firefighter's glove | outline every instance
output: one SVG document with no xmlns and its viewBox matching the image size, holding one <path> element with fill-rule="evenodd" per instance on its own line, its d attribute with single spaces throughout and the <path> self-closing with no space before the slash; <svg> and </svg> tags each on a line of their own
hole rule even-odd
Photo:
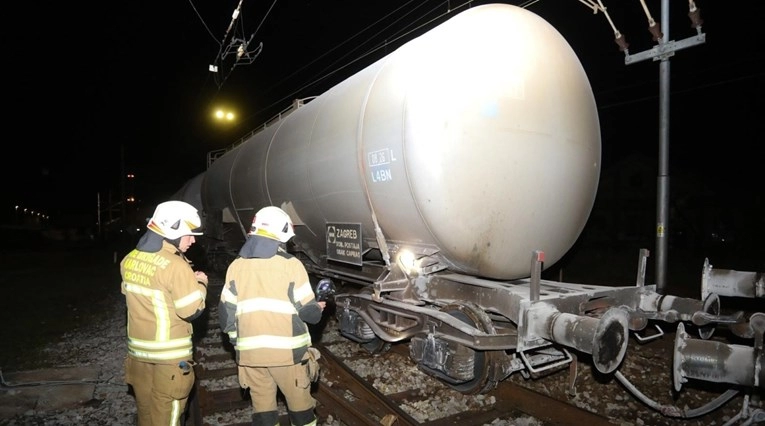
<svg viewBox="0 0 765 426">
<path fill-rule="evenodd" d="M 307 371 L 309 379 L 313 382 L 318 381 L 320 374 L 320 365 L 318 361 L 322 355 L 318 349 L 311 347 L 309 347 L 307 352 L 304 358 L 307 360 Z"/>
</svg>

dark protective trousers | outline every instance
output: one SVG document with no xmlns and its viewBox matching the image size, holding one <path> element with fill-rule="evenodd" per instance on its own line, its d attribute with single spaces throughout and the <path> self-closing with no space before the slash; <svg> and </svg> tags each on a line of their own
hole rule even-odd
<svg viewBox="0 0 765 426">
<path fill-rule="evenodd" d="M 291 426 L 311 426 L 316 425 L 317 421 L 314 411 L 316 401 L 311 395 L 311 384 L 305 364 L 296 364 L 291 366 L 269 367 L 259 367 L 239 366 L 238 371 L 240 386 L 249 389 L 254 411 L 253 418 L 253 426 L 273 426 L 278 425 L 277 389 L 285 396 Z"/>
<path fill-rule="evenodd" d="M 125 381 L 132 386 L 136 399 L 138 419 L 137 426 L 179 426 L 186 407 L 189 395 L 194 385 L 195 375 L 193 368 L 182 369 L 178 364 L 157 364 L 139 361 L 128 357 L 125 362 Z"/>
</svg>

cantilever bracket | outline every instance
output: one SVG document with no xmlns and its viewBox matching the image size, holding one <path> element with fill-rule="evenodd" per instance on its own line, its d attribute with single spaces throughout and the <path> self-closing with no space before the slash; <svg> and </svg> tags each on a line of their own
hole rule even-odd
<svg viewBox="0 0 765 426">
<path fill-rule="evenodd" d="M 625 65 L 628 65 L 650 59 L 654 61 L 665 60 L 674 55 L 676 51 L 691 47 L 697 45 L 705 43 L 705 33 L 700 33 L 694 36 L 678 41 L 670 41 L 666 43 L 662 43 L 658 44 L 651 49 L 635 54 L 625 54 Z"/>
</svg>

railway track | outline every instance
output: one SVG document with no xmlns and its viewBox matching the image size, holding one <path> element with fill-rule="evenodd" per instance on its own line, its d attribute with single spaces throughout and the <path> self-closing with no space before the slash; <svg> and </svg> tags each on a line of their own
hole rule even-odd
<svg viewBox="0 0 765 426">
<path fill-rule="evenodd" d="M 478 425 L 489 424 L 500 419 L 507 421 L 524 418 L 539 424 L 571 424 L 574 418 L 578 424 L 599 425 L 613 424 L 606 418 L 569 404 L 532 391 L 508 381 L 500 383 L 496 389 L 486 395 L 463 395 L 418 370 L 409 357 L 407 344 L 394 345 L 384 353 L 371 354 L 359 345 L 339 335 L 334 324 L 334 317 L 329 317 L 326 326 L 314 338 L 314 344 L 321 352 L 321 379 L 313 385 L 312 393 L 317 401 L 318 424 L 342 426 L 371 425 Z M 221 279 L 211 279 L 208 295 L 208 309 L 195 328 L 198 335 L 195 352 L 197 383 L 190 400 L 188 425 L 201 426 L 242 426 L 251 424 L 251 406 L 248 393 L 239 387 L 233 349 L 219 329 L 217 314 L 217 303 L 223 283 Z M 280 401 L 280 421 L 284 426 L 289 424 L 285 405 Z"/>
</svg>

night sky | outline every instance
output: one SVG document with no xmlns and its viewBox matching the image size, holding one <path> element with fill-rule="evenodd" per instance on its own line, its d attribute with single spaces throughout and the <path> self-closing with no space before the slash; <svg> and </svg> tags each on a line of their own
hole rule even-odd
<svg viewBox="0 0 765 426">
<path fill-rule="evenodd" d="M 293 99 L 318 95 L 446 18 L 446 11 L 459 12 L 464 1 L 353 1 L 279 0 L 241 3 L 241 13 L 228 38 L 251 39 L 250 49 L 263 42 L 262 52 L 250 63 L 231 68 L 230 56 L 221 62 L 217 76 L 207 69 L 222 48 L 220 44 L 238 0 L 103 2 L 94 5 L 67 1 L 9 11 L 6 15 L 26 28 L 6 41 L 6 142 L 4 209 L 20 204 L 60 219 L 76 214 L 95 215 L 99 195 L 103 204 L 120 197 L 120 175 L 127 172 L 137 175 L 132 187 L 140 205 L 153 206 L 205 169 L 207 151 L 226 147 L 286 107 Z M 670 174 L 699 176 L 720 197 L 736 196 L 737 208 L 763 208 L 762 144 L 765 127 L 765 81 L 763 36 L 757 25 L 765 15 L 761 2 L 698 1 L 707 43 L 677 52 L 671 59 Z M 638 154 L 656 161 L 659 142 L 659 63 L 650 60 L 626 66 L 608 21 L 577 0 L 544 0 L 535 2 L 507 1 L 541 15 L 561 32 L 578 55 L 590 79 L 598 106 L 602 130 L 603 170 L 628 155 Z M 654 46 L 640 1 L 603 0 L 615 25 L 626 37 L 633 55 Z M 669 40 L 681 40 L 697 34 L 689 22 L 687 1 L 671 0 Z M 237 124 L 224 127 L 210 119 L 215 105 L 229 105 L 237 111 Z M 660 0 L 646 0 L 654 20 L 661 24 Z"/>
</svg>

